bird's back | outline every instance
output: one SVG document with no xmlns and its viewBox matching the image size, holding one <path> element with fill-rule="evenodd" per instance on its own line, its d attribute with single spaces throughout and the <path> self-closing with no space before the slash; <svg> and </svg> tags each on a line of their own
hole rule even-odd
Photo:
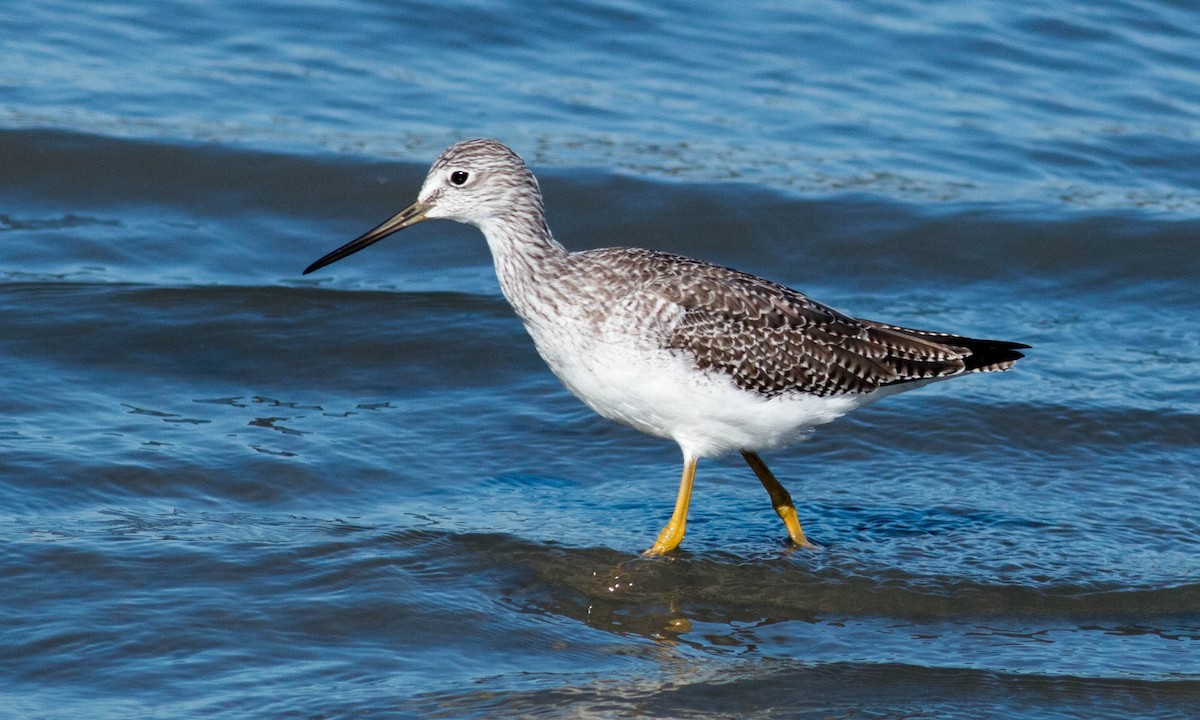
<svg viewBox="0 0 1200 720">
<path fill-rule="evenodd" d="M 690 355 L 699 369 L 727 375 L 738 387 L 769 397 L 798 393 L 819 396 L 871 393 L 887 386 L 920 382 L 967 373 L 1005 370 L 1023 356 L 1018 350 L 1029 346 L 1008 341 L 986 340 L 909 328 L 850 317 L 785 286 L 743 272 L 673 254 L 635 248 L 608 248 L 572 254 L 573 272 L 594 286 L 605 288 L 612 296 L 592 307 L 610 309 L 631 298 L 649 307 L 668 324 L 658 329 L 662 348 Z"/>
</svg>

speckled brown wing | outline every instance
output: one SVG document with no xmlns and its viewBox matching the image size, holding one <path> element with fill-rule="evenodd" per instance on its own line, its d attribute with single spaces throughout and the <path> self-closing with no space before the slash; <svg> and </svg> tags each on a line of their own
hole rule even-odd
<svg viewBox="0 0 1200 720">
<path fill-rule="evenodd" d="M 644 286 L 685 312 L 666 340 L 668 346 L 692 354 L 699 368 L 727 374 L 739 387 L 770 397 L 795 393 L 821 396 L 868 393 L 888 385 L 947 377 L 967 372 L 1005 369 L 1023 355 L 1015 350 L 1025 345 L 1003 341 L 977 340 L 954 335 L 909 329 L 850 317 L 789 288 L 742 272 L 677 256 L 659 255 L 659 274 Z"/>
</svg>

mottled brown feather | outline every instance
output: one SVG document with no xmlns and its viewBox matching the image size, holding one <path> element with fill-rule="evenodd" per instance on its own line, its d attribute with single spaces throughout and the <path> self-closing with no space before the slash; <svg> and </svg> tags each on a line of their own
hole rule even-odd
<svg viewBox="0 0 1200 720">
<path fill-rule="evenodd" d="M 616 248 L 589 252 L 599 262 L 621 260 L 640 275 L 626 280 L 683 310 L 683 316 L 666 338 L 666 346 L 691 354 L 699 368 L 727 375 L 740 387 L 769 397 L 797 393 L 821 396 L 869 393 L 886 386 L 953 376 L 969 372 L 1005 370 L 1023 356 L 1017 349 L 1029 347 L 1021 343 L 975 339 L 950 334 L 906 328 L 847 316 L 790 288 L 742 272 L 675 255 L 631 248 Z"/>
</svg>

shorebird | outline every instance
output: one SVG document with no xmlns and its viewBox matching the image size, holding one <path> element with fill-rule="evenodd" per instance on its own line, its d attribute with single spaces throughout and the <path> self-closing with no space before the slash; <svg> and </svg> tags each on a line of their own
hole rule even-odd
<svg viewBox="0 0 1200 720">
<path fill-rule="evenodd" d="M 599 414 L 655 436 L 675 440 L 683 453 L 683 470 L 673 514 L 645 555 L 669 554 L 683 541 L 697 460 L 738 450 L 763 484 L 794 545 L 811 546 L 802 529 L 792 499 L 758 454 L 801 440 L 811 429 L 885 396 L 962 374 L 1006 370 L 1022 357 L 1023 344 L 907 328 L 848 316 L 785 286 L 740 271 L 665 252 L 623 247 L 570 252 L 555 240 L 549 229 L 538 182 L 521 157 L 499 142 L 479 138 L 451 145 L 434 160 L 415 202 L 366 233 L 310 264 L 305 275 L 349 256 L 394 233 L 429 219 L 449 219 L 480 228 L 492 255 L 501 291 L 525 326 L 542 358 L 568 390 Z"/>
</svg>

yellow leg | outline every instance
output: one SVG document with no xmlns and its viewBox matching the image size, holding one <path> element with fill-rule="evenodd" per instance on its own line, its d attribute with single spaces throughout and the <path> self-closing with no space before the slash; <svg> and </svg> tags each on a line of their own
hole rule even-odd
<svg viewBox="0 0 1200 720">
<path fill-rule="evenodd" d="M 789 493 L 777 480 L 761 458 L 756 453 L 743 450 L 742 455 L 764 486 L 771 498 L 774 509 L 784 522 L 792 542 L 796 545 L 802 547 L 813 547 L 812 543 L 807 540 L 798 520 L 798 516 Z"/>
<path fill-rule="evenodd" d="M 659 534 L 654 545 L 642 554 L 646 556 L 652 556 L 663 555 L 676 549 L 682 541 L 685 533 L 687 516 L 697 461 L 696 457 L 689 455 L 685 455 L 683 472 L 676 504 L 670 520 Z"/>
</svg>

